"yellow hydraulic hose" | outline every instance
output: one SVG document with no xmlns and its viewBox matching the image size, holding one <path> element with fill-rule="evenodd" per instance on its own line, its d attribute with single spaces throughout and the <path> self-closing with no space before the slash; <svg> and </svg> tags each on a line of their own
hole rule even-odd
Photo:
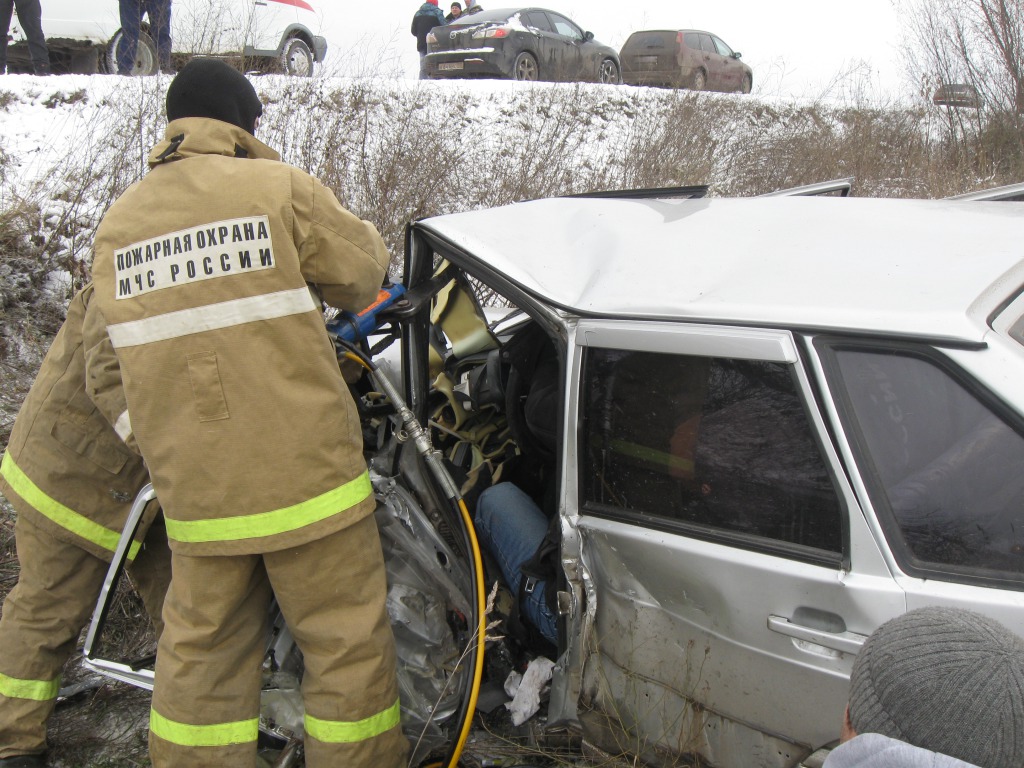
<svg viewBox="0 0 1024 768">
<path fill-rule="evenodd" d="M 392 401 L 414 439 L 414 443 L 451 501 L 457 504 L 469 541 L 474 567 L 477 623 L 475 663 L 473 671 L 470 693 L 463 722 L 447 768 L 456 768 L 469 735 L 482 681 L 487 619 L 482 556 L 474 525 L 468 509 L 453 480 L 444 467 L 431 452 L 428 437 L 394 387 L 378 370 L 375 364 L 346 343 L 339 340 L 345 347 L 344 357 L 361 365 L 371 373 L 381 388 Z"/>
<path fill-rule="evenodd" d="M 460 497 L 457 501 L 462 518 L 470 539 L 475 568 L 478 624 L 477 635 L 477 650 L 473 675 L 473 681 L 466 716 L 448 768 L 456 768 L 470 731 L 479 693 L 483 673 L 484 653 L 486 634 L 486 607 L 482 558 L 473 523 L 464 500 Z"/>
</svg>

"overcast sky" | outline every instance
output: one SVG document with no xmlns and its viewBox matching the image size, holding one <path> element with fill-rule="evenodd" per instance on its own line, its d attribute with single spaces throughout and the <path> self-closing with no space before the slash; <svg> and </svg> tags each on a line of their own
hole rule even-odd
<svg viewBox="0 0 1024 768">
<path fill-rule="evenodd" d="M 624 0 L 543 0 L 538 4 L 566 14 L 601 41 L 618 49 L 632 31 L 655 28 L 700 28 L 718 35 L 754 69 L 755 92 L 771 96 L 819 97 L 825 95 L 840 95 L 832 84 L 838 74 L 866 63 L 871 72 L 863 81 L 882 95 L 898 96 L 905 78 L 898 54 L 900 30 L 892 0 L 864 0 L 838 4 L 823 0 L 787 0 L 783 2 L 656 0 L 635 3 Z M 324 32 L 330 44 L 329 65 L 362 74 L 377 70 L 398 71 L 409 77 L 416 77 L 418 60 L 409 25 L 422 0 L 380 0 L 359 5 L 331 0 L 311 0 L 324 16 Z M 507 7 L 514 3 L 480 1 L 485 8 Z M 446 14 L 451 0 L 440 0 Z"/>
</svg>

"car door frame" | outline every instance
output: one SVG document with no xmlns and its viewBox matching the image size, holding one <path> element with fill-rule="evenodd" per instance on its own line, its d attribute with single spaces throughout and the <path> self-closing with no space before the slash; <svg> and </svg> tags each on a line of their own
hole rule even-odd
<svg viewBox="0 0 1024 768">
<path fill-rule="evenodd" d="M 584 30 L 577 24 L 563 14 L 552 11 L 545 11 L 552 26 L 555 30 L 553 43 L 559 51 L 558 56 L 560 60 L 553 79 L 563 82 L 573 82 L 578 80 L 583 76 L 585 65 L 582 46 L 586 39 Z M 568 23 L 580 36 L 578 40 L 561 34 L 558 30 L 556 19 L 561 19 Z"/>
<path fill-rule="evenodd" d="M 527 34 L 532 38 L 533 46 L 530 52 L 537 58 L 539 79 L 543 80 L 550 79 L 547 74 L 555 68 L 555 58 L 560 55 L 560 40 L 548 15 L 543 9 L 535 8 L 524 8 L 523 12 L 529 14 L 531 19 L 536 20 L 542 17 L 549 28 L 542 28 L 523 24 L 527 32 L 519 34 Z M 516 57 L 525 49 L 520 46 L 516 53 Z"/>
<path fill-rule="evenodd" d="M 880 624 L 905 610 L 906 595 L 893 579 L 829 437 L 829 427 L 816 402 L 815 388 L 803 367 L 796 339 L 787 331 L 654 322 L 588 319 L 575 326 L 570 336 L 566 424 L 564 492 L 563 557 L 571 605 L 566 658 L 573 666 L 565 682 L 578 686 L 551 701 L 566 700 L 575 692 L 585 733 L 606 747 L 645 751 L 678 750 L 681 743 L 715 764 L 749 764 L 750 754 L 763 755 L 763 766 L 786 766 L 838 736 L 850 667 L 863 638 Z M 771 551 L 740 547 L 593 513 L 584 508 L 580 475 L 583 362 L 586 350 L 592 347 L 769 360 L 793 365 L 812 425 L 846 514 L 844 554 L 832 568 L 794 560 Z M 809 582 L 815 582 L 827 597 L 818 598 L 821 611 L 844 611 L 845 629 L 831 636 L 820 628 L 798 625 L 792 620 Z M 761 593 L 755 616 L 735 609 L 744 602 L 729 592 L 737 574 L 745 574 Z M 793 711 L 808 713 L 816 722 L 795 738 L 772 724 L 803 719 Z M 635 575 L 649 572 L 660 559 L 665 573 L 659 583 Z M 784 590 L 766 589 L 773 575 L 793 582 Z M 740 711 L 725 701 L 732 695 L 747 702 Z M 724 575 L 713 580 L 702 577 L 711 565 Z M 765 663 L 771 667 L 776 679 L 764 678 Z M 749 675 L 749 690 L 742 692 L 744 674 Z"/>
<path fill-rule="evenodd" d="M 700 43 L 700 50 L 702 59 L 708 72 L 708 84 L 706 88 L 713 91 L 727 90 L 728 83 L 726 79 L 724 56 L 718 52 L 718 48 L 715 44 L 714 36 L 709 32 L 698 32 Z M 705 47 L 706 43 L 711 45 L 711 50 Z"/>
<path fill-rule="evenodd" d="M 718 36 L 709 33 L 713 44 L 718 50 L 719 42 L 725 49 L 730 51 L 731 55 L 722 54 L 719 49 L 717 54 L 722 58 L 723 85 L 728 87 L 731 90 L 740 90 L 742 83 L 744 72 L 743 66 L 735 55 L 735 51 Z"/>
</svg>

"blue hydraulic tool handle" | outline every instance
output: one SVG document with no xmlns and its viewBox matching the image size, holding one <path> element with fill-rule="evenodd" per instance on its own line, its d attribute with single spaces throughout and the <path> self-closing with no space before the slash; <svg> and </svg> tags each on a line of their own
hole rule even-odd
<svg viewBox="0 0 1024 768">
<path fill-rule="evenodd" d="M 406 289 L 404 285 L 388 283 L 382 286 L 374 302 L 358 313 L 342 312 L 335 318 L 326 324 L 328 332 L 345 341 L 352 343 L 362 343 L 368 335 L 379 327 L 379 315 L 391 307 L 405 295 Z"/>
</svg>

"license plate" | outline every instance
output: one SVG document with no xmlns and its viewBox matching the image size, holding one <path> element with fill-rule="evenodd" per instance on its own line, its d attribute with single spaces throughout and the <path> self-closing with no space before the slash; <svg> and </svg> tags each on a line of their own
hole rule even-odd
<svg viewBox="0 0 1024 768">
<path fill-rule="evenodd" d="M 659 60 L 657 56 L 641 56 L 637 58 L 638 68 L 650 71 L 657 69 Z"/>
<path fill-rule="evenodd" d="M 463 70 L 464 66 L 463 62 L 446 62 L 442 63 L 439 63 L 438 68 L 440 71 L 444 71 Z"/>
</svg>

